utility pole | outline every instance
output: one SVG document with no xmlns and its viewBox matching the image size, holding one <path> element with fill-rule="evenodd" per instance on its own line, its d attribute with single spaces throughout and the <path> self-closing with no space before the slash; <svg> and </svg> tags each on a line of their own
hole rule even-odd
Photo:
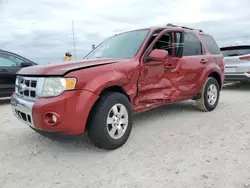
<svg viewBox="0 0 250 188">
<path fill-rule="evenodd" d="M 74 21 L 72 19 L 72 27 L 73 39 L 74 53 L 75 60 L 76 60 L 76 56 L 75 47 L 75 41 L 74 28 Z"/>
</svg>

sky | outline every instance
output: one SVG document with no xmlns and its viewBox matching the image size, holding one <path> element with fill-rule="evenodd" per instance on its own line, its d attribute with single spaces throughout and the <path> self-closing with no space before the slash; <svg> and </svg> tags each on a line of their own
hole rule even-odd
<svg viewBox="0 0 250 188">
<path fill-rule="evenodd" d="M 66 51 L 70 51 L 73 55 L 73 59 L 82 59 L 91 49 L 93 44 L 97 45 L 104 40 L 114 34 L 130 30 L 153 26 L 165 26 L 167 23 L 180 24 L 191 27 L 199 28 L 212 35 L 220 46 L 239 44 L 250 44 L 250 0 L 146 0 L 73 0 L 69 1 L 63 0 L 0 0 L 0 49 L 12 51 L 38 63 L 56 62 L 61 61 Z M 74 51 L 72 25 L 72 20 L 74 20 L 74 27 L 76 56 L 74 56 Z"/>
</svg>

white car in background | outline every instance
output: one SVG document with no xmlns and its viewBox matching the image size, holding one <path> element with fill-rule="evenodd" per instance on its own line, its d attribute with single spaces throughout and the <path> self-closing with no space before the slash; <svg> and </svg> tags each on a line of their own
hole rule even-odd
<svg viewBox="0 0 250 188">
<path fill-rule="evenodd" d="M 245 83 L 249 82 L 250 84 L 250 45 L 234 45 L 236 46 L 231 46 L 221 47 L 220 49 L 224 57 L 225 65 L 225 82 L 240 82 Z"/>
</svg>

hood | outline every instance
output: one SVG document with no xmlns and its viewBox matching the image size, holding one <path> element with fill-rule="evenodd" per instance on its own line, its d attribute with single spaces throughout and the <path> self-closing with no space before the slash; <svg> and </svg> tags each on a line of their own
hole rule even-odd
<svg viewBox="0 0 250 188">
<path fill-rule="evenodd" d="M 43 65 L 37 65 L 24 68 L 23 68 L 16 74 L 23 75 L 48 75 L 55 76 L 64 75 L 71 71 L 88 68 L 105 65 L 108 64 L 117 63 L 124 59 L 115 59 L 111 58 L 113 59 L 99 59 L 87 60 L 71 61 L 56 63 L 49 64 Z"/>
</svg>

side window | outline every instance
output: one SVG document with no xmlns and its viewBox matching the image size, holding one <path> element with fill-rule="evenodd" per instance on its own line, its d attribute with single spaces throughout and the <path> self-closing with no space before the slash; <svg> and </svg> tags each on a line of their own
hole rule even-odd
<svg viewBox="0 0 250 188">
<path fill-rule="evenodd" d="M 18 58 L 12 55 L 4 53 L 0 53 L 0 66 L 2 66 L 6 67 L 4 66 L 11 67 L 11 66 L 14 67 L 12 66 L 16 67 L 20 67 L 21 65 L 21 63 L 25 62 L 25 60 L 20 58 Z"/>
<path fill-rule="evenodd" d="M 169 54 L 169 56 L 172 56 L 172 40 L 171 33 L 168 33 L 168 32 L 164 34 L 157 40 L 159 41 L 156 41 L 153 47 L 153 49 L 160 49 L 167 50 Z"/>
<path fill-rule="evenodd" d="M 203 50 L 202 43 L 200 41 L 194 34 L 190 33 L 184 33 L 184 43 L 183 56 L 189 56 L 202 55 L 204 54 L 202 48 Z"/>
<path fill-rule="evenodd" d="M 156 30 L 152 35 L 148 41 L 145 47 L 145 50 L 148 48 L 153 41 L 159 34 L 162 30 L 163 29 L 159 30 Z"/>
<path fill-rule="evenodd" d="M 217 44 L 213 38 L 207 35 L 200 35 L 201 39 L 206 43 L 208 49 L 211 54 L 220 54 L 220 50 Z"/>
</svg>

